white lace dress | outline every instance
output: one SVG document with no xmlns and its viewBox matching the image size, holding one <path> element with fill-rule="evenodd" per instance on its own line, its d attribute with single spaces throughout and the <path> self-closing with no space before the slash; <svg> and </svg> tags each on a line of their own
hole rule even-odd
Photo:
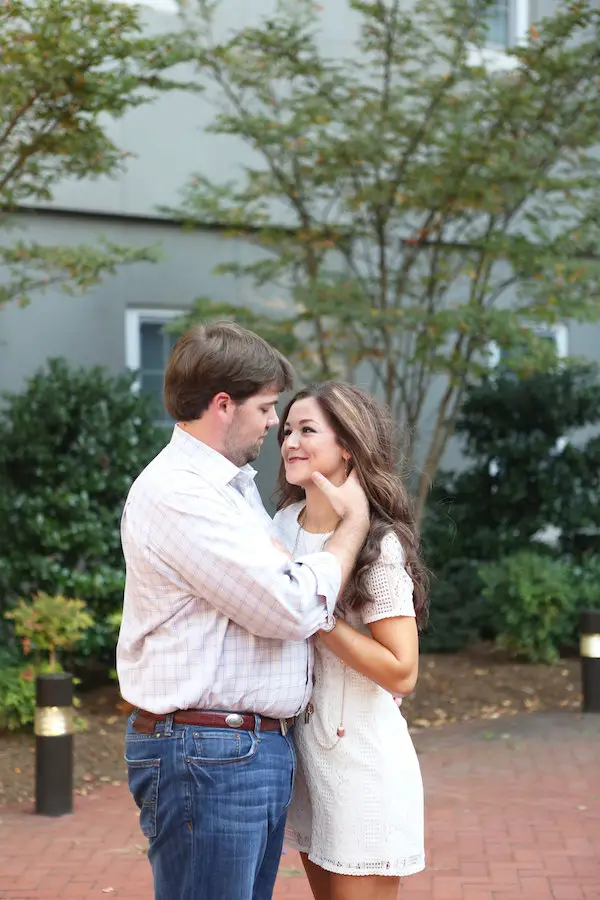
<svg viewBox="0 0 600 900">
<path fill-rule="evenodd" d="M 423 788 L 419 764 L 405 721 L 391 694 L 345 665 L 317 639 L 315 643 L 314 687 L 308 715 L 300 715 L 294 730 L 298 764 L 294 793 L 288 816 L 286 842 L 309 856 L 310 860 L 326 870 L 340 874 L 406 876 L 424 869 L 424 815 Z M 344 617 L 354 627 L 369 634 L 365 624 L 393 616 L 414 616 L 411 581 L 404 568 L 402 547 L 394 535 L 384 537 L 381 556 L 369 576 L 373 602 L 359 614 L 349 613 Z M 295 504 L 275 515 L 276 536 L 296 556 L 321 550 L 329 535 L 313 535 L 300 528 L 297 518 L 303 504 Z M 339 737 L 336 730 L 343 723 L 345 734 Z"/>
</svg>

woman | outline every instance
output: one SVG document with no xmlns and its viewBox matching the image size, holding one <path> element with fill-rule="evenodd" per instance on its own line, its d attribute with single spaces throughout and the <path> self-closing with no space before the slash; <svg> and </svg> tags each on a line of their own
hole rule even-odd
<svg viewBox="0 0 600 900">
<path fill-rule="evenodd" d="M 354 470 L 367 494 L 371 511 L 371 528 L 351 578 L 336 611 L 337 622 L 331 633 L 319 632 L 314 645 L 314 686 L 311 702 L 295 726 L 298 767 L 295 790 L 288 817 L 287 841 L 300 851 L 315 900 L 396 900 L 399 878 L 424 868 L 423 793 L 419 764 L 406 725 L 394 698 L 410 693 L 416 684 L 418 665 L 418 625 L 426 614 L 426 581 L 405 490 L 397 473 L 391 419 L 374 399 L 352 386 L 329 381 L 297 394 L 283 413 L 279 430 L 282 464 L 279 476 L 279 505 L 275 519 L 276 535 L 294 557 L 322 550 L 338 523 L 337 516 L 311 475 L 317 471 L 338 485 Z"/>
</svg>

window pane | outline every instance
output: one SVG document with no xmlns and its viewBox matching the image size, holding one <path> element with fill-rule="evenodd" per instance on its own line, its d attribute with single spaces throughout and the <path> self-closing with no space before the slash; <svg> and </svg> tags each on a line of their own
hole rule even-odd
<svg viewBox="0 0 600 900">
<path fill-rule="evenodd" d="M 495 0 L 494 4 L 488 9 L 485 16 L 488 28 L 488 40 L 490 44 L 505 47 L 509 45 L 509 13 L 510 9 L 508 0 Z"/>
<path fill-rule="evenodd" d="M 164 408 L 162 396 L 163 388 L 163 372 L 141 372 L 140 391 L 141 394 L 152 398 L 155 411 L 155 420 L 157 423 L 168 423 L 172 421 Z"/>
<path fill-rule="evenodd" d="M 176 335 L 164 331 L 164 322 L 140 322 L 140 391 L 143 395 L 153 397 L 157 425 L 172 426 L 173 421 L 164 408 L 162 399 L 164 372 L 170 354 L 177 339 Z"/>
<path fill-rule="evenodd" d="M 140 324 L 141 364 L 141 369 L 148 369 L 161 370 L 164 364 L 163 337 L 163 327 L 162 323 L 156 323 L 146 322 Z"/>
</svg>

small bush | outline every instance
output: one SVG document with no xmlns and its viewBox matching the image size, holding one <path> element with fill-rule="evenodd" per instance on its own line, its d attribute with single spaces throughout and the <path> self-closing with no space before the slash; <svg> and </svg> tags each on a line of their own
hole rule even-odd
<svg viewBox="0 0 600 900">
<path fill-rule="evenodd" d="M 21 599 L 16 607 L 5 614 L 5 618 L 14 622 L 14 633 L 20 639 L 24 655 L 35 654 L 37 666 L 41 664 L 40 651 L 48 652 L 47 663 L 50 671 L 58 671 L 58 653 L 73 648 L 93 625 L 94 621 L 87 611 L 84 603 L 77 599 L 66 598 L 60 595 L 53 596 L 40 591 L 30 603 Z"/>
<path fill-rule="evenodd" d="M 497 627 L 496 645 L 515 656 L 534 663 L 553 663 L 559 658 L 560 649 L 571 630 L 576 613 L 577 599 L 573 581 L 573 567 L 566 562 L 528 551 L 524 551 L 497 562 L 482 565 L 479 570 L 483 585 L 482 595 L 494 611 Z"/>
</svg>

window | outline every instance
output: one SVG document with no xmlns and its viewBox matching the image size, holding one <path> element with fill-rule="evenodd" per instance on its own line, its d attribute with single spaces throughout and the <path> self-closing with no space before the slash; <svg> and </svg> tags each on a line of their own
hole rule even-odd
<svg viewBox="0 0 600 900">
<path fill-rule="evenodd" d="M 126 315 L 126 367 L 139 373 L 135 388 L 142 394 L 153 398 L 156 411 L 156 424 L 165 427 L 172 427 L 173 421 L 164 408 L 162 397 L 164 373 L 167 361 L 177 338 L 164 329 L 165 324 L 170 320 L 182 314 L 180 310 L 127 310 Z"/>
<path fill-rule="evenodd" d="M 554 325 L 533 326 L 532 331 L 544 340 L 554 342 L 556 349 L 557 358 L 565 358 L 568 354 L 568 329 L 566 325 L 562 324 L 556 324 Z M 515 354 L 514 350 L 510 353 L 500 349 L 495 343 L 491 343 L 489 348 L 490 356 L 490 367 L 494 368 L 510 360 L 510 356 Z"/>
<path fill-rule="evenodd" d="M 499 70 L 514 66 L 514 60 L 506 56 L 505 50 L 512 45 L 521 43 L 525 41 L 530 24 L 529 0 L 495 0 L 486 13 L 488 29 L 488 38 L 487 45 L 484 49 L 473 48 L 471 52 L 471 64 L 476 65 L 483 65 L 492 70 Z"/>
<path fill-rule="evenodd" d="M 495 0 L 494 4 L 489 8 L 486 14 L 488 33 L 488 41 L 491 46 L 504 48 L 508 46 L 510 38 L 511 13 L 511 4 L 510 0 Z"/>
</svg>

